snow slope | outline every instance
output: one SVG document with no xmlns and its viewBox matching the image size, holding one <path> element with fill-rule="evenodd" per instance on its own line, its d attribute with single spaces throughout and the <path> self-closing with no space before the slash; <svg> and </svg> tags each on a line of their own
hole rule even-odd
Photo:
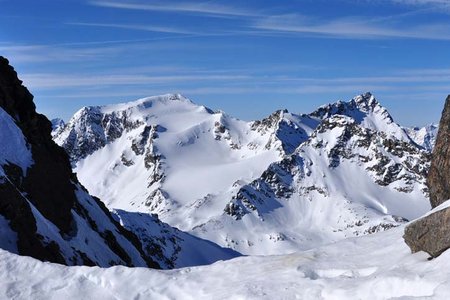
<svg viewBox="0 0 450 300">
<path fill-rule="evenodd" d="M 18 166 L 22 169 L 22 172 L 26 174 L 26 171 L 33 162 L 31 152 L 27 145 L 25 138 L 20 130 L 15 123 L 12 117 L 7 113 L 0 107 L 0 141 L 9 141 L 7 142 L 0 142 L 0 176 L 4 175 L 2 165 L 9 163 L 12 163 Z"/>
<path fill-rule="evenodd" d="M 43 216 L 39 211 L 27 198 L 26 193 L 20 191 L 9 177 L 4 169 L 6 165 L 16 165 L 22 169 L 22 173 L 25 177 L 27 170 L 33 163 L 31 151 L 20 128 L 16 124 L 12 117 L 0 107 L 0 140 L 5 142 L 0 143 L 0 184 L 5 184 L 5 190 L 10 186 L 14 186 L 29 206 L 35 220 L 36 232 L 44 244 L 52 245 L 69 265 L 76 265 L 88 262 L 103 266 L 108 266 L 114 263 L 143 266 L 147 265 L 134 245 L 124 237 L 97 204 L 92 197 L 85 192 L 79 185 L 75 186 L 78 208 L 71 210 L 74 222 L 71 236 L 62 235 L 57 227 Z M 18 253 L 17 234 L 12 228 L 10 221 L 0 215 L 0 247 Z M 107 232 L 113 237 L 121 247 L 127 250 L 127 258 L 121 257 L 113 250 L 105 239 Z M 91 222 L 97 222 L 96 229 L 92 228 Z"/>
<path fill-rule="evenodd" d="M 230 249 L 221 247 L 207 240 L 204 240 L 172 227 L 162 222 L 155 216 L 144 213 L 128 212 L 121 210 L 114 210 L 113 212 L 121 224 L 130 231 L 137 235 L 143 245 L 145 251 L 155 259 L 163 269 L 169 269 L 192 266 L 207 265 L 220 260 L 226 260 L 240 256 L 241 254 Z"/>
<path fill-rule="evenodd" d="M 90 192 L 102 199 L 108 206 L 126 210 L 158 213 L 163 220 L 168 220 L 165 215 L 177 218 L 176 214 L 171 211 L 184 206 L 194 205 L 205 196 L 219 193 L 228 188 L 238 179 L 247 182 L 260 175 L 269 164 L 281 157 L 275 145 L 269 149 L 265 147 L 270 138 L 270 133 L 261 133 L 251 130 L 250 124 L 232 118 L 223 113 L 214 113 L 204 107 L 196 105 L 179 95 L 165 95 L 165 96 L 145 98 L 131 103 L 105 107 L 85 108 L 81 110 L 71 119 L 63 132 L 56 137 L 56 142 L 71 150 L 72 157 L 82 158 L 77 162 L 75 170 Z M 83 145 L 92 140 L 96 141 L 85 148 L 99 149 L 92 153 L 84 151 Z M 115 116 L 121 116 L 119 121 L 112 121 L 104 127 L 101 123 L 106 119 L 115 120 Z M 197 223 L 180 224 L 180 229 L 189 229 Z M 91 121 L 94 114 L 98 121 Z"/>
<path fill-rule="evenodd" d="M 431 124 L 421 128 L 420 127 L 404 128 L 407 133 L 411 138 L 414 142 L 421 146 L 430 152 L 432 151 L 435 143 L 438 131 L 438 125 L 434 124 Z"/>
<path fill-rule="evenodd" d="M 119 209 L 132 212 L 157 213 L 161 220 L 182 230 L 245 254 L 282 254 L 310 248 L 351 236 L 371 233 L 397 226 L 407 219 L 415 218 L 430 208 L 426 198 L 425 175 L 430 162 L 427 152 L 418 147 L 371 94 L 367 93 L 345 102 L 340 101 L 321 107 L 309 115 L 297 115 L 281 110 L 260 121 L 246 122 L 235 119 L 222 112 L 214 112 L 179 95 L 166 95 L 141 99 L 134 102 L 100 107 L 87 107 L 78 111 L 54 139 L 68 151 L 80 179 L 90 192 L 100 198 L 112 209 Z"/>
<path fill-rule="evenodd" d="M 113 223 L 108 211 L 102 209 L 103 205 L 87 193 L 80 184 L 74 183 L 73 187 L 77 201 L 71 211 L 73 220 L 72 229 L 69 234 L 62 234 L 57 226 L 47 219 L 29 199 L 25 192 L 21 192 L 5 170 L 12 165 L 20 166 L 25 177 L 28 168 L 34 163 L 32 158 L 31 147 L 27 142 L 21 130 L 10 115 L 0 108 L 0 141 L 7 141 L 0 144 L 0 187 L 3 194 L 3 183 L 19 191 L 20 196 L 30 208 L 29 226 L 36 226 L 34 235 L 39 236 L 44 245 L 51 245 L 68 265 L 95 264 L 104 267 L 116 264 L 123 264 L 137 266 L 147 266 L 147 262 L 141 257 L 140 245 L 130 242 L 130 236 L 121 230 L 118 223 Z M 148 258 L 152 258 L 163 268 L 209 264 L 218 260 L 229 259 L 241 255 L 229 249 L 222 248 L 208 241 L 205 241 L 171 227 L 148 215 L 144 219 L 137 216 L 131 217 L 131 213 L 122 212 L 119 219 L 124 227 L 133 231 L 141 241 Z M 13 223 L 0 214 L 0 248 L 9 250 L 15 253 L 21 253 L 18 246 L 18 236 Z"/>
<path fill-rule="evenodd" d="M 287 255 L 260 257 L 256 256 L 239 258 L 207 266 L 187 268 L 168 271 L 161 271 L 139 268 L 113 267 L 106 269 L 94 267 L 69 267 L 41 262 L 30 258 L 18 256 L 0 249 L 0 298 L 27 299 L 204 299 L 388 299 L 395 298 L 410 299 L 417 298 L 448 299 L 450 295 L 450 251 L 445 252 L 438 258 L 428 261 L 428 256 L 422 252 L 412 255 L 402 238 L 403 226 L 368 236 L 347 239 L 316 249 Z"/>
<path fill-rule="evenodd" d="M 380 132 L 367 129 L 356 123 L 354 119 L 346 116 L 337 115 L 321 123 L 308 141 L 299 146 L 295 153 L 285 157 L 282 161 L 273 163 L 258 179 L 239 188 L 225 208 L 225 213 L 193 229 L 195 234 L 245 253 L 254 254 L 276 254 L 293 252 L 297 249 L 308 249 L 333 241 L 348 237 L 371 233 L 395 227 L 404 222 L 404 218 L 412 219 L 429 210 L 430 206 L 425 194 L 426 154 L 412 145 L 396 139 L 395 137 L 387 138 Z"/>
</svg>

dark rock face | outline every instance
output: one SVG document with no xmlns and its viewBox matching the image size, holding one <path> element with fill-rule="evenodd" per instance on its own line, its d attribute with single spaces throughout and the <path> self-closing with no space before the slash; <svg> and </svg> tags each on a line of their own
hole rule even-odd
<svg viewBox="0 0 450 300">
<path fill-rule="evenodd" d="M 86 157 L 107 144 L 114 141 L 122 135 L 124 131 L 128 131 L 136 128 L 142 125 L 142 122 L 129 120 L 129 117 L 126 111 L 107 113 L 102 113 L 101 108 L 97 106 L 92 106 L 83 108 L 76 113 L 76 119 L 61 127 L 55 136 L 61 134 L 65 131 L 67 135 L 67 139 L 61 145 L 68 154 L 72 163 L 76 163 L 77 161 Z"/>
<path fill-rule="evenodd" d="M 101 201 L 88 195 L 72 172 L 69 159 L 64 149 L 56 145 L 51 138 L 52 124 L 45 116 L 36 113 L 33 97 L 18 78 L 17 74 L 6 59 L 0 56 L 0 108 L 12 117 L 15 124 L 21 131 L 31 152 L 33 162 L 24 175 L 22 168 L 8 161 L 0 167 L 4 174 L 0 173 L 0 214 L 9 221 L 10 228 L 17 233 L 17 248 L 18 254 L 30 256 L 41 260 L 70 265 L 98 265 L 102 266 L 117 265 L 160 267 L 143 250 L 140 242 L 134 234 L 126 230 L 114 219 Z M 56 232 L 50 231 L 49 236 L 43 236 L 38 228 L 38 218 L 42 222 L 49 222 L 45 226 L 56 226 Z M 91 250 L 86 246 L 91 238 L 96 238 L 97 250 Z M 79 230 L 76 226 L 84 226 L 83 230 Z M 1 140 L 2 144 L 10 142 Z"/>
<path fill-rule="evenodd" d="M 425 251 L 433 257 L 436 257 L 446 250 L 450 248 L 450 208 L 445 208 L 420 219 L 410 224 L 405 228 L 405 232 L 403 238 L 413 253 L 420 251 Z M 446 103 L 442 115 L 436 145 L 433 151 L 430 171 L 427 179 L 427 183 L 429 188 L 430 200 L 432 207 L 435 207 L 450 199 L 450 96 L 447 96 Z"/>
<path fill-rule="evenodd" d="M 70 232 L 72 219 L 71 212 L 75 199 L 73 182 L 78 182 L 72 173 L 67 156 L 62 148 L 58 147 L 52 140 L 50 135 L 52 128 L 50 121 L 44 116 L 36 113 L 33 97 L 18 78 L 16 73 L 5 58 L 0 58 L 0 105 L 9 115 L 13 117 L 23 133 L 31 149 L 34 163 L 28 171 L 25 179 L 13 183 L 27 192 L 27 197 L 47 219 L 51 221 L 64 233 Z M 46 201 L 39 201 L 39 199 L 46 199 Z"/>
<path fill-rule="evenodd" d="M 447 98 L 439 126 L 439 129 L 435 146 L 432 156 L 432 160 L 427 182 L 430 194 L 430 201 L 433 208 L 439 205 L 450 198 L 450 94 Z"/>
<path fill-rule="evenodd" d="M 410 247 L 412 252 L 425 251 L 432 257 L 437 257 L 446 250 L 450 248 L 450 208 L 441 210 L 416 221 L 406 227 L 404 237 L 406 244 Z"/>
</svg>

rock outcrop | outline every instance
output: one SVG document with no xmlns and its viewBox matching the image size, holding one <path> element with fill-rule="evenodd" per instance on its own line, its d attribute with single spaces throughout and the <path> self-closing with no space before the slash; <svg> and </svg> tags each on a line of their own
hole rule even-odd
<svg viewBox="0 0 450 300">
<path fill-rule="evenodd" d="M 450 248 L 450 207 L 445 207 L 417 220 L 406 227 L 403 238 L 413 253 L 420 251 L 424 251 L 431 255 L 431 257 L 436 257 L 446 250 Z M 430 201 L 433 208 L 439 206 L 450 198 L 450 96 L 448 96 L 445 105 L 440 123 L 436 144 L 432 156 L 431 167 L 428 175 L 427 182 L 429 189 Z"/>
<path fill-rule="evenodd" d="M 121 226 L 112 216 L 100 200 L 90 196 L 80 183 L 72 171 L 69 159 L 64 149 L 54 143 L 51 136 L 52 124 L 45 116 L 37 113 L 31 93 L 22 84 L 7 59 L 0 57 L 0 127 L 0 166 L 0 216 L 8 222 L 10 231 L 16 235 L 15 245 L 18 254 L 31 256 L 41 260 L 70 265 L 94 265 L 105 266 L 118 265 L 160 267 L 144 252 L 141 244 L 136 236 Z M 26 153 L 29 157 L 27 163 L 23 163 L 22 156 L 14 153 Z"/>
<path fill-rule="evenodd" d="M 438 256 L 446 250 L 450 248 L 450 208 L 445 208 L 420 219 L 408 225 L 405 230 L 404 238 L 406 243 L 410 248 L 413 253 L 421 251 L 425 251 L 433 258 Z"/>
<path fill-rule="evenodd" d="M 430 201 L 433 208 L 450 199 L 450 94 L 446 100 L 445 106 L 442 114 L 435 146 L 432 155 L 432 161 L 427 181 L 430 193 Z"/>
</svg>

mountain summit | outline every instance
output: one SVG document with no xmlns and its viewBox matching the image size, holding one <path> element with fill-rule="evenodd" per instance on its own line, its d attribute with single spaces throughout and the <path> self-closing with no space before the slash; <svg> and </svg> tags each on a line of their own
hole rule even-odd
<svg viewBox="0 0 450 300">
<path fill-rule="evenodd" d="M 415 143 L 371 93 L 365 93 L 346 102 L 340 101 L 323 106 L 309 114 L 295 114 L 282 109 L 261 120 L 247 122 L 236 119 L 222 112 L 214 112 L 179 95 L 165 95 L 146 98 L 123 104 L 82 108 L 55 136 L 55 141 L 66 149 L 76 172 L 90 192 L 104 200 L 109 208 L 144 213 L 156 213 L 164 222 L 202 238 L 247 254 L 280 254 L 308 248 L 347 237 L 371 233 L 397 226 L 429 209 L 425 176 L 429 166 L 429 153 Z"/>
<path fill-rule="evenodd" d="M 121 264 L 131 266 L 160 267 L 144 251 L 136 236 L 122 227 L 111 215 L 101 201 L 90 196 L 72 172 L 67 155 L 64 150 L 53 142 L 51 136 L 52 124 L 42 115 L 36 113 L 32 96 L 17 77 L 16 73 L 5 58 L 0 57 L 0 139 L 7 142 L 0 145 L 0 219 L 2 223 L 2 246 L 14 252 L 44 260 L 70 265 L 92 265 L 107 266 Z"/>
<path fill-rule="evenodd" d="M 237 252 L 220 247 L 213 243 L 197 238 L 163 223 L 154 215 L 145 215 L 119 210 L 110 212 L 98 198 L 90 196 L 72 171 L 68 156 L 64 150 L 53 142 L 51 136 L 52 124 L 42 115 L 36 113 L 32 96 L 17 77 L 17 75 L 6 59 L 0 57 L 0 141 L 0 188 L 0 247 L 12 252 L 66 265 L 95 265 L 105 267 L 115 265 L 121 265 L 160 268 L 170 268 L 206 264 L 238 256 Z M 94 140 L 88 147 L 80 146 L 77 153 L 91 147 L 100 140 L 105 144 L 120 136 L 120 129 L 126 130 L 127 119 L 115 119 L 109 123 L 102 118 L 102 122 L 97 124 L 100 108 L 87 108 L 80 111 L 79 115 L 87 117 L 86 122 L 76 129 L 87 131 Z M 164 99 L 149 99 L 130 105 L 130 110 L 136 106 L 145 107 L 168 100 L 179 100 L 186 103 L 181 97 L 168 97 Z M 100 124 L 107 124 L 108 132 L 103 135 L 99 135 Z M 60 121 L 56 121 L 57 129 L 66 126 Z"/>
</svg>

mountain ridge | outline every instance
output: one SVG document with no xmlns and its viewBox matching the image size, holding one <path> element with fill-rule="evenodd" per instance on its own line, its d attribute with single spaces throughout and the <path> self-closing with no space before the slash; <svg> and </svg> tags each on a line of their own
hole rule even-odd
<svg viewBox="0 0 450 300">
<path fill-rule="evenodd" d="M 157 213 L 164 222 L 225 247 L 230 247 L 244 254 L 279 254 L 307 248 L 346 237 L 384 230 L 403 223 L 405 218 L 413 218 L 429 208 L 425 200 L 427 193 L 424 176 L 429 165 L 429 154 L 413 141 L 371 93 L 365 93 L 345 102 L 341 101 L 320 107 L 314 113 L 297 115 L 282 109 L 261 120 L 247 122 L 236 119 L 222 112 L 214 112 L 191 101 L 169 101 L 169 99 L 186 99 L 179 95 L 161 95 L 123 104 L 100 107 L 101 112 L 93 125 L 76 114 L 56 139 L 71 155 L 75 169 L 83 182 L 89 182 L 88 189 L 107 202 L 108 207 L 144 213 Z M 109 131 L 120 133 L 113 140 L 101 139 L 95 152 L 79 156 L 76 143 L 63 145 L 69 140 L 60 138 L 75 133 L 79 145 L 92 141 L 89 130 L 76 131 L 78 124 L 99 126 L 99 136 L 107 137 Z M 327 230 L 312 230 L 298 222 L 295 218 L 310 218 L 312 210 L 329 211 L 331 207 L 338 207 L 343 221 L 336 220 L 315 225 L 319 228 L 326 226 Z M 362 178 L 361 187 L 368 189 L 368 195 L 355 193 L 351 187 L 351 181 L 344 180 L 349 167 L 356 178 Z M 113 115 L 120 115 L 123 123 L 111 127 Z M 136 126 L 123 127 L 126 122 L 135 122 Z M 309 183 L 311 175 L 319 184 Z M 405 208 L 399 203 L 411 201 Z M 289 222 L 282 223 L 281 218 L 289 218 Z M 296 232 L 290 229 L 299 226 Z"/>
<path fill-rule="evenodd" d="M 52 124 L 45 116 L 36 113 L 33 97 L 18 78 L 16 73 L 5 58 L 0 57 L 0 139 L 5 142 L 0 144 L 0 246 L 14 253 L 30 256 L 42 260 L 68 265 L 83 265 L 107 267 L 117 265 L 159 268 L 170 268 L 206 264 L 239 256 L 237 252 L 222 248 L 210 242 L 201 240 L 161 222 L 156 218 L 148 216 L 147 220 L 150 225 L 147 229 L 152 231 L 142 236 L 139 220 L 123 222 L 128 218 L 120 218 L 117 213 L 111 213 L 99 198 L 92 197 L 78 180 L 70 165 L 69 158 L 64 149 L 54 143 L 51 136 Z M 207 256 L 204 249 L 208 249 L 213 255 Z"/>
</svg>

